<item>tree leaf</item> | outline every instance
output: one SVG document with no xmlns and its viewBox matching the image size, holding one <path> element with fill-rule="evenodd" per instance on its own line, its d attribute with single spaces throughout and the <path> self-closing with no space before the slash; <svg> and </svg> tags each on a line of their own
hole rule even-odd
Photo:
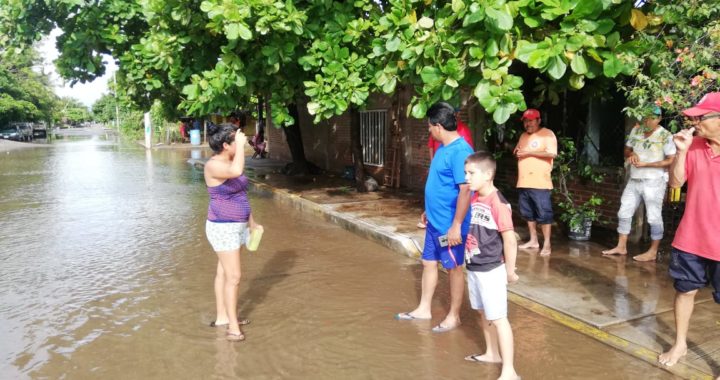
<svg viewBox="0 0 720 380">
<path fill-rule="evenodd" d="M 566 72 L 567 66 L 561 57 L 556 56 L 549 59 L 548 67 L 547 71 L 551 78 L 558 80 L 562 78 Z"/>
<path fill-rule="evenodd" d="M 422 81 L 431 85 L 435 85 L 439 84 L 442 79 L 442 75 L 441 71 L 437 68 L 429 66 L 422 67 L 421 74 Z"/>
<path fill-rule="evenodd" d="M 542 23 L 542 19 L 535 17 L 524 17 L 523 20 L 524 22 L 528 27 L 535 28 L 539 27 Z"/>
<path fill-rule="evenodd" d="M 397 37 L 393 37 L 393 38 L 387 41 L 385 45 L 386 50 L 390 52 L 394 52 L 398 50 L 400 46 L 401 42 L 401 40 Z"/>
<path fill-rule="evenodd" d="M 418 119 L 422 119 L 426 117 L 427 109 L 427 105 L 424 101 L 420 100 L 419 102 L 412 107 L 412 116 Z"/>
<path fill-rule="evenodd" d="M 463 0 L 452 0 L 451 6 L 454 13 L 458 13 L 464 9 L 465 7 Z"/>
<path fill-rule="evenodd" d="M 579 53 L 575 55 L 571 61 L 571 68 L 574 73 L 582 75 L 583 74 L 587 73 L 588 69 L 587 64 L 584 57 L 580 54 Z"/>
<path fill-rule="evenodd" d="M 585 82 L 584 80 L 584 76 L 582 75 L 572 74 L 569 79 L 569 83 L 571 88 L 578 90 L 584 87 Z"/>
<path fill-rule="evenodd" d="M 648 23 L 648 19 L 642 11 L 638 9 L 632 9 L 631 12 L 630 23 L 633 28 L 639 31 L 643 30 L 647 27 Z"/>
<path fill-rule="evenodd" d="M 466 15 L 463 21 L 463 27 L 482 21 L 485 17 L 485 12 L 481 9 L 480 9 Z"/>
<path fill-rule="evenodd" d="M 605 76 L 609 78 L 613 78 L 617 76 L 623 69 L 623 65 L 621 61 L 614 56 L 611 56 L 603 62 L 603 72 Z"/>
<path fill-rule="evenodd" d="M 389 80 L 383 85 L 382 89 L 384 93 L 388 94 L 392 93 L 395 89 L 397 81 L 396 77 L 393 76 L 390 80 Z"/>
<path fill-rule="evenodd" d="M 418 19 L 418 24 L 421 28 L 428 29 L 432 28 L 434 24 L 434 23 L 433 19 L 423 16 L 419 21 Z"/>
<path fill-rule="evenodd" d="M 473 92 L 474 95 L 485 109 L 488 109 L 493 99 L 493 97 L 490 92 L 490 84 L 487 80 L 483 80 L 478 83 Z"/>
<path fill-rule="evenodd" d="M 517 105 L 513 103 L 502 103 L 497 107 L 493 113 L 493 119 L 496 124 L 502 124 L 506 122 L 509 118 L 511 114 L 517 110 Z"/>
</svg>

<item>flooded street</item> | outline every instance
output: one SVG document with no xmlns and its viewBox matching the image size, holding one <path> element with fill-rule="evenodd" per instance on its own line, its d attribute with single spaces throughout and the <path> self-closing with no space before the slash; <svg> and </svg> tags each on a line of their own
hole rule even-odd
<svg viewBox="0 0 720 380">
<path fill-rule="evenodd" d="M 88 139 L 60 141 L 52 148 L 18 150 L 0 156 L 0 379 L 234 379 L 497 379 L 500 367 L 466 362 L 462 358 L 485 347 L 475 314 L 464 301 L 461 328 L 441 335 L 429 332 L 447 310 L 448 289 L 445 275 L 440 278 L 432 322 L 400 322 L 393 319 L 394 313 L 411 310 L 419 299 L 420 264 L 321 219 L 254 194 L 251 198 L 254 216 L 266 229 L 259 251 L 241 253 L 243 275 L 240 288 L 240 315 L 253 321 L 244 328 L 248 340 L 239 344 L 225 341 L 224 330 L 207 327 L 215 312 L 213 282 L 217 260 L 203 233 L 208 200 L 201 172 L 186 163 L 192 152 L 188 149 L 161 149 L 149 151 L 133 146 L 121 146 L 98 136 Z M 525 379 L 672 379 L 670 374 L 511 303 L 509 316 L 515 332 L 517 372 Z"/>
</svg>

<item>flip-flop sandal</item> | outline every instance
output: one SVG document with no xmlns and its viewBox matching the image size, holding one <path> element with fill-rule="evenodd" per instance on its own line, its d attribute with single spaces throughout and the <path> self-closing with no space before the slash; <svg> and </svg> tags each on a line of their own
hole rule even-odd
<svg viewBox="0 0 720 380">
<path fill-rule="evenodd" d="M 395 319 L 403 321 L 403 320 L 407 321 L 416 320 L 428 320 L 431 318 L 422 318 L 413 316 L 406 312 L 402 313 L 400 313 L 395 316 Z"/>
<path fill-rule="evenodd" d="M 228 332 L 226 335 L 226 339 L 229 341 L 234 342 L 240 342 L 245 340 L 245 336 L 243 332 L 237 333 L 238 334 Z"/>
<path fill-rule="evenodd" d="M 450 327 L 443 326 L 440 324 L 432 328 L 432 332 L 437 333 L 442 333 L 450 331 L 456 329 L 460 324 Z"/>
<path fill-rule="evenodd" d="M 487 364 L 498 364 L 502 363 L 501 361 L 497 362 L 494 362 L 482 360 L 478 358 L 482 356 L 482 354 L 473 354 L 475 355 L 470 355 L 465 357 L 464 360 L 472 362 Z"/>
<path fill-rule="evenodd" d="M 216 322 L 214 321 L 209 324 L 209 327 L 215 328 L 216 327 L 227 327 L 228 325 L 228 323 L 220 324 L 216 324 Z M 250 320 L 248 319 L 240 319 L 242 320 L 238 320 L 238 324 L 241 326 L 250 324 Z"/>
</svg>

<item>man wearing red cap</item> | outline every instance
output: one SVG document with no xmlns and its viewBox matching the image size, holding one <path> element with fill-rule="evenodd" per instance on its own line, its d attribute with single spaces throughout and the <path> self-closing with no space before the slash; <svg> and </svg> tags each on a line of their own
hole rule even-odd
<svg viewBox="0 0 720 380">
<path fill-rule="evenodd" d="M 675 306 L 676 341 L 670 350 L 660 355 L 658 359 L 661 364 L 672 366 L 687 353 L 687 334 L 694 305 L 694 298 L 699 289 L 711 283 L 714 289 L 713 296 L 716 303 L 720 303 L 720 235 L 717 230 L 720 225 L 720 157 L 720 92 L 713 92 L 705 95 L 696 106 L 683 111 L 684 115 L 690 119 L 691 128 L 681 131 L 673 136 L 677 151 L 676 158 L 670 168 L 670 187 L 679 189 L 687 180 L 687 192 L 685 210 L 673 240 L 669 272 L 674 281 L 676 291 Z"/>
<path fill-rule="evenodd" d="M 529 241 L 517 247 L 523 249 L 535 249 L 540 248 L 536 227 L 539 223 L 543 234 L 544 241 L 540 255 L 545 256 L 551 255 L 551 247 L 550 240 L 553 217 L 551 198 L 552 185 L 551 174 L 554 159 L 557 154 L 557 141 L 554 133 L 550 130 L 541 126 L 541 116 L 539 111 L 535 109 L 527 109 L 522 116 L 522 120 L 525 132 L 521 135 L 513 154 L 518 158 L 518 179 L 517 186 L 519 194 L 519 209 L 522 216 L 527 222 L 530 235 Z"/>
</svg>

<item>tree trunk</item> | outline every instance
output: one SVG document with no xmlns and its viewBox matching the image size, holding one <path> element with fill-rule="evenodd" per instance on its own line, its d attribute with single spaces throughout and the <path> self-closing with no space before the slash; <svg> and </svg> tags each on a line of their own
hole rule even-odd
<svg viewBox="0 0 720 380">
<path fill-rule="evenodd" d="M 288 104 L 288 113 L 293 117 L 294 123 L 284 128 L 286 139 L 292 158 L 292 163 L 288 164 L 283 171 L 284 174 L 291 175 L 305 175 L 310 174 L 310 166 L 306 159 L 303 145 L 301 132 L 299 124 L 299 114 L 297 104 Z"/>
<path fill-rule="evenodd" d="M 360 114 L 357 107 L 353 106 L 349 108 L 350 114 L 350 127 L 351 147 L 354 169 L 355 184 L 358 192 L 367 192 L 368 190 L 365 184 L 365 175 L 363 155 L 363 151 L 361 141 L 361 137 Z"/>
</svg>

